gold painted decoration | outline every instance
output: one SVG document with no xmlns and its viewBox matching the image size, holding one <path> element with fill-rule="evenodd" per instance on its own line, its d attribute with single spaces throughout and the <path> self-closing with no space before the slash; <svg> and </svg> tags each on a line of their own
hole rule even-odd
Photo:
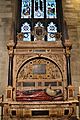
<svg viewBox="0 0 80 120">
<path fill-rule="evenodd" d="M 26 79 L 62 79 L 60 70 L 59 70 L 58 66 L 54 63 L 51 62 L 51 61 L 44 59 L 36 59 L 32 60 L 25 64 L 21 69 L 18 75 L 18 80 L 22 80 L 21 79 L 23 80 Z"/>
</svg>

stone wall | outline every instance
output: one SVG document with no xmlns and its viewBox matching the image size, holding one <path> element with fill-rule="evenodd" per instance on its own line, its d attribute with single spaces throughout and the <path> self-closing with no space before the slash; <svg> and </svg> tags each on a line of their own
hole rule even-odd
<svg viewBox="0 0 80 120">
<path fill-rule="evenodd" d="M 80 9 L 80 0 L 63 0 L 63 11 L 64 19 L 66 20 L 68 27 L 68 29 L 69 39 L 72 40 L 73 46 L 72 45 L 71 58 L 71 69 L 73 85 L 74 85 L 76 90 L 75 95 L 78 93 L 78 87 L 80 86 L 80 82 L 79 77 L 80 79 L 80 62 L 79 57 L 80 59 L 80 11 L 79 13 Z M 16 6 L 16 1 L 18 0 L 2 0 L 2 1 L 0 0 L 0 94 L 4 94 L 5 88 L 6 88 L 8 73 L 8 53 L 7 49 L 6 44 L 9 39 L 12 39 L 11 34 L 11 21 L 15 21 L 15 15 L 16 17 L 14 10 L 15 12 Z"/>
<path fill-rule="evenodd" d="M 68 30 L 69 38 L 72 42 L 73 46 L 72 44 L 71 59 L 71 67 L 72 81 L 76 91 L 75 90 L 75 95 L 79 94 L 78 93 L 78 89 L 80 85 L 80 0 L 65 0 L 65 2 L 63 6 L 64 15 L 64 19 L 66 20 L 68 26 Z"/>
<path fill-rule="evenodd" d="M 12 18 L 12 5 L 11 0 L 0 0 L 0 94 L 4 94 L 5 93 L 5 89 L 7 84 L 8 68 L 8 53 L 6 45 L 8 38 L 9 40 L 10 34 L 10 24 L 9 24 Z"/>
</svg>

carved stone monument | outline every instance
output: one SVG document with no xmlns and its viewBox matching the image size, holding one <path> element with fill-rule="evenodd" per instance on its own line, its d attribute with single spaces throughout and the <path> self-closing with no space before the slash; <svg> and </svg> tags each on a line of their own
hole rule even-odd
<svg viewBox="0 0 80 120">
<path fill-rule="evenodd" d="M 16 43 L 12 40 L 11 39 L 7 45 L 9 53 L 9 68 L 8 81 L 8 85 L 6 91 L 6 98 L 2 101 L 3 107 L 3 120 L 31 120 L 60 120 L 64 119 L 68 120 L 73 118 L 74 116 L 76 119 L 76 106 L 78 102 L 74 97 L 74 87 L 72 86 L 70 64 L 70 53 L 72 44 L 71 44 L 70 40 L 66 40 L 62 42 L 60 33 L 56 33 L 57 40 L 52 42 L 47 42 L 43 40 L 42 39 L 46 33 L 43 27 L 39 26 L 39 27 L 34 28 L 34 32 L 32 34 L 36 37 L 35 41 L 28 42 L 20 41 L 23 39 L 24 35 L 21 33 L 19 33 L 16 38 L 20 40 Z"/>
</svg>

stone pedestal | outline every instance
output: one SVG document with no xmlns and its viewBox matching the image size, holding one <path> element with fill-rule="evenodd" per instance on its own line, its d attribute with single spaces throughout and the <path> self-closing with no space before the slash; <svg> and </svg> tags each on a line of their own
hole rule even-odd
<svg viewBox="0 0 80 120">
<path fill-rule="evenodd" d="M 72 120 L 71 118 L 75 117 L 76 119 L 76 105 L 78 101 L 76 100 L 72 100 L 68 101 L 56 101 L 58 102 L 53 101 L 53 102 L 48 101 L 38 102 L 40 101 L 34 102 L 10 102 L 4 103 L 4 112 L 5 114 L 3 120 L 5 120 L 7 117 L 7 120 L 9 119 L 10 120 L 23 120 L 21 119 L 28 120 L 66 120 L 64 119 L 68 120 Z"/>
</svg>

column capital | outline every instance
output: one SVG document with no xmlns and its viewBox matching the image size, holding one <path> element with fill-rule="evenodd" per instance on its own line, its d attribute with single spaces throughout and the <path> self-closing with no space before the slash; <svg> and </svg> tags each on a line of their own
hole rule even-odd
<svg viewBox="0 0 80 120">
<path fill-rule="evenodd" d="M 70 40 L 65 40 L 64 44 L 66 56 L 69 57 L 71 53 L 72 43 Z"/>
<path fill-rule="evenodd" d="M 68 47 L 66 47 L 65 52 L 67 53 L 65 53 L 67 57 L 69 57 L 71 53 L 71 49 Z"/>
<path fill-rule="evenodd" d="M 12 57 L 13 56 L 14 48 L 15 44 L 13 40 L 9 40 L 7 43 L 7 47 L 9 56 Z"/>
</svg>

